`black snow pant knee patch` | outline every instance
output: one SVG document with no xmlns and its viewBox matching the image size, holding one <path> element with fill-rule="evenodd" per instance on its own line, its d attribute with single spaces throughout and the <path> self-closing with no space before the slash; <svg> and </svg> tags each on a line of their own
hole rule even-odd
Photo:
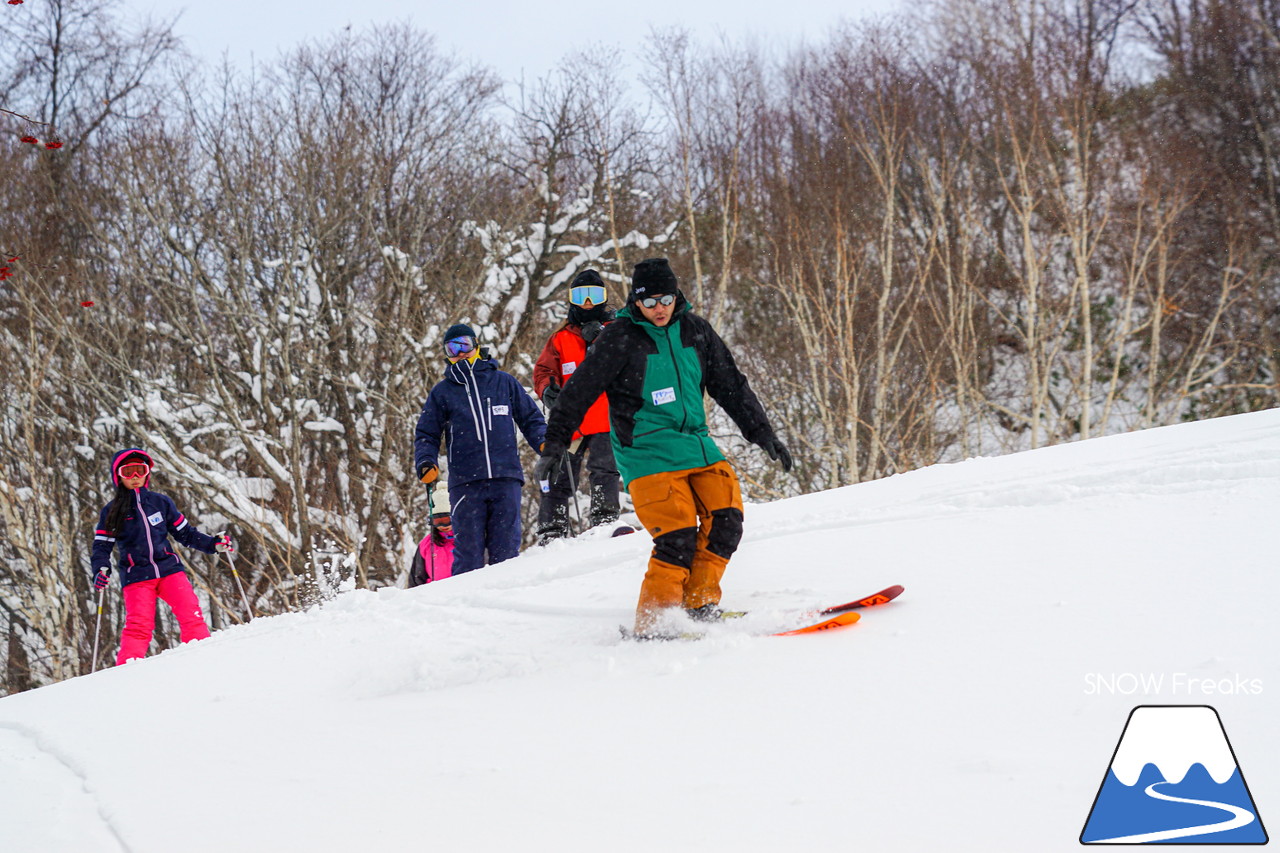
<svg viewBox="0 0 1280 853">
<path fill-rule="evenodd" d="M 740 542 L 743 532 L 743 512 L 733 507 L 716 510 L 711 513 L 712 523 L 707 542 L 707 550 L 720 557 L 728 559 L 734 554 Z"/>
<path fill-rule="evenodd" d="M 697 527 L 689 527 L 662 534 L 654 539 L 653 557 L 662 562 L 687 569 L 692 566 L 693 558 L 697 548 Z"/>
</svg>

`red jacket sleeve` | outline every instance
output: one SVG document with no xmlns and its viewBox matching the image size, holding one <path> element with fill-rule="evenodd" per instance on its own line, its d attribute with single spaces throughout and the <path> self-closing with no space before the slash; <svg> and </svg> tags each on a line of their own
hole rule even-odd
<svg viewBox="0 0 1280 853">
<path fill-rule="evenodd" d="M 548 339 L 542 351 L 535 364 L 533 372 L 533 382 L 535 393 L 541 398 L 546 387 L 554 380 L 557 384 L 561 384 L 561 355 L 554 345 L 556 334 L 552 334 Z"/>
</svg>

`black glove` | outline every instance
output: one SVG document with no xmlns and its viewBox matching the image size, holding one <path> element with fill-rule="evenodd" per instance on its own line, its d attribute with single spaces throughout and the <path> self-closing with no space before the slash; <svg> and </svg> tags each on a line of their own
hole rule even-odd
<svg viewBox="0 0 1280 853">
<path fill-rule="evenodd" d="M 599 335 L 603 329 L 603 323 L 598 320 L 592 320 L 582 325 L 580 332 L 585 342 L 590 346 Z"/>
<path fill-rule="evenodd" d="M 775 436 L 774 436 L 762 442 L 760 446 L 766 451 L 773 460 L 780 462 L 784 472 L 790 472 L 793 462 L 792 456 L 784 444 Z"/>
<path fill-rule="evenodd" d="M 549 409 L 555 404 L 561 390 L 560 386 L 552 382 L 545 387 L 542 394 L 542 400 L 545 406 Z"/>
<path fill-rule="evenodd" d="M 563 466 L 567 451 L 564 447 L 556 446 L 551 446 L 543 445 L 542 454 L 535 464 L 534 471 L 535 478 L 538 482 L 542 491 L 547 492 L 550 488 L 550 483 L 554 475 Z"/>
<path fill-rule="evenodd" d="M 96 573 L 94 578 L 93 585 L 95 590 L 102 590 L 108 585 L 111 573 L 111 568 L 103 568 Z"/>
</svg>

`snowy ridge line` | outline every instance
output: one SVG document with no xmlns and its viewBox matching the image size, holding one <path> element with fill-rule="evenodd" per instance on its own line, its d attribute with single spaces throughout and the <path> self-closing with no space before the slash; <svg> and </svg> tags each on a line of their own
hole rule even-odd
<svg viewBox="0 0 1280 853">
<path fill-rule="evenodd" d="M 1241 452 L 1238 457 L 1207 462 L 1198 454 L 1181 454 L 1157 458 L 1135 458 L 1115 468 L 1122 477 L 1072 468 L 1006 479 L 994 477 L 985 480 L 980 486 L 942 489 L 930 488 L 915 490 L 902 502 L 920 503 L 926 501 L 936 506 L 953 504 L 1004 507 L 1026 502 L 1006 497 L 1013 488 L 1038 493 L 1051 493 L 1057 488 L 1070 493 L 1054 497 L 1053 503 L 1097 494 L 1117 494 L 1115 479 L 1122 479 L 1128 487 L 1118 492 L 1125 494 L 1147 494 L 1155 487 L 1176 487 L 1169 490 L 1179 494 L 1208 487 L 1219 487 L 1223 481 L 1246 482 L 1280 478 L 1280 461 Z M 984 497 L 995 494 L 1001 501 L 968 501 L 973 496 Z M 905 477 L 927 473 L 932 469 L 921 469 L 900 476 Z M 1006 457 L 981 462 L 999 463 Z M 891 482 L 894 478 L 863 484 Z M 1184 455 L 1186 460 L 1178 460 L 1177 455 Z"/>
<path fill-rule="evenodd" d="M 1228 464 L 1188 466 L 1189 471 L 1180 476 L 1181 468 L 1163 466 L 1153 472 L 1150 465 L 1135 464 L 1128 487 L 1118 489 L 1114 481 L 1082 473 L 1057 479 L 1029 478 L 1001 481 L 998 490 L 990 487 L 945 490 L 920 490 L 886 503 L 855 508 L 837 514 L 813 515 L 799 522 L 781 522 L 763 533 L 748 517 L 743 543 L 820 531 L 841 530 L 869 525 L 937 518 L 944 513 L 957 514 L 975 511 L 994 511 L 1020 507 L 1043 507 L 1097 497 L 1177 496 L 1200 491 L 1221 489 L 1223 481 L 1241 483 L 1280 480 L 1280 461 L 1242 459 Z M 891 482 L 891 478 L 846 487 L 850 489 Z M 1187 476 L 1212 471 L 1216 476 Z M 930 469 L 921 469 L 900 476 L 907 477 Z M 876 496 L 867 494 L 869 502 Z"/>
<path fill-rule="evenodd" d="M 101 801 L 89 781 L 86 774 L 74 760 L 52 745 L 47 738 L 38 729 L 16 722 L 0 720 L 0 729 L 14 732 L 27 740 L 38 750 L 56 761 L 81 782 L 83 792 L 93 800 L 100 820 L 124 853 L 132 853 L 132 848 L 127 844 L 109 816 L 104 812 Z"/>
</svg>

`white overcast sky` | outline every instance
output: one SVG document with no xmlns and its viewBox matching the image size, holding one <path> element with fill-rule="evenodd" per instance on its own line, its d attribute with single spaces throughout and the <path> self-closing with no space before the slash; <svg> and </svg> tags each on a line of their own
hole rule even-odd
<svg viewBox="0 0 1280 853">
<path fill-rule="evenodd" d="M 900 9 L 906 0 L 644 0 L 623 3 L 580 0 L 540 0 L 485 2 L 462 0 L 246 0 L 125 0 L 124 8 L 137 14 L 169 18 L 181 13 L 176 29 L 196 55 L 215 62 L 227 51 L 233 65 L 246 66 L 251 56 L 265 62 L 303 41 L 325 36 L 350 24 L 360 28 L 375 23 L 406 21 L 437 36 L 439 47 L 493 68 L 508 80 L 543 77 L 569 50 L 596 44 L 610 44 L 630 48 L 640 43 L 652 27 L 685 26 L 700 38 L 713 39 L 719 31 L 733 39 L 749 34 L 765 42 L 784 46 L 818 38 L 841 19 L 855 20 Z"/>
</svg>

